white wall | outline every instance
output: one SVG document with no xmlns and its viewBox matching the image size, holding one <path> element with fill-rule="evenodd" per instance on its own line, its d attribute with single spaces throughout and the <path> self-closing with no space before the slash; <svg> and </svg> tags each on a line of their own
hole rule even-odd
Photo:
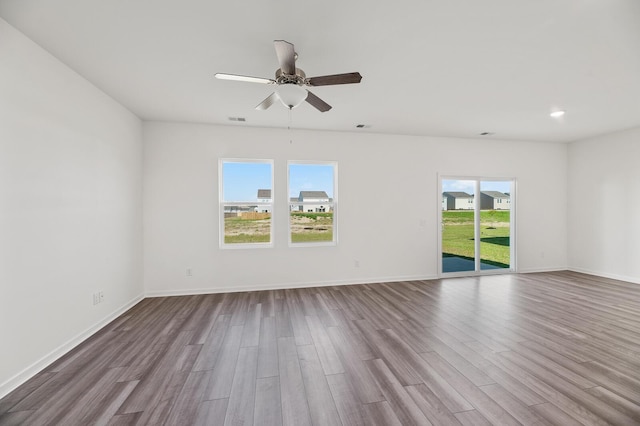
<svg viewBox="0 0 640 426">
<path fill-rule="evenodd" d="M 145 291 L 150 295 L 281 287 L 322 284 L 429 278 L 437 276 L 437 212 L 443 200 L 438 191 L 437 173 L 453 175 L 516 177 L 518 193 L 518 271 L 566 269 L 566 217 L 567 145 L 539 143 L 378 135 L 373 134 L 284 130 L 190 124 L 144 123 L 144 255 Z M 221 158 L 259 158 L 275 160 L 275 245 L 274 249 L 223 250 L 219 249 L 217 159 Z M 288 248 L 287 223 L 286 160 L 336 160 L 339 168 L 338 246 Z M 371 199 L 381 200 L 378 208 L 365 213 L 361 207 L 370 204 Z M 192 278 L 185 275 L 186 268 L 192 268 Z"/>
<path fill-rule="evenodd" d="M 0 397 L 51 361 L 142 295 L 142 246 L 141 177 L 142 155 L 140 120 L 0 19 L 0 337 Z M 104 303 L 93 306 L 92 293 L 99 290 L 105 293 Z"/>
<path fill-rule="evenodd" d="M 569 144 L 569 197 L 568 210 L 569 248 L 569 267 L 573 270 L 640 283 L 640 128 L 638 128 Z"/>
</svg>

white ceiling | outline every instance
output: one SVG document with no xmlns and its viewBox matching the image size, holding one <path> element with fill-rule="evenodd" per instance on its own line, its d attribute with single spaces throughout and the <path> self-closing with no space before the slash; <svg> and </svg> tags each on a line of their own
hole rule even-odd
<svg viewBox="0 0 640 426">
<path fill-rule="evenodd" d="M 352 0 L 293 1 L 285 0 L 0 0 L 0 16 L 144 120 L 163 120 L 251 126 L 286 127 L 289 122 L 288 110 L 278 103 L 265 112 L 253 108 L 272 92 L 273 86 L 217 80 L 212 75 L 221 72 L 272 78 L 278 66 L 272 40 L 284 39 L 295 44 L 299 58 L 296 65 L 312 76 L 358 71 L 364 76 L 361 84 L 311 88 L 313 92 L 334 107 L 324 114 L 305 103 L 292 111 L 292 128 L 356 131 L 355 124 L 372 125 L 362 131 L 375 133 L 473 137 L 484 131 L 496 133 L 488 138 L 567 142 L 640 125 L 640 0 L 402 0 L 388 1 Z M 549 118 L 550 111 L 563 108 L 568 112 L 562 120 Z M 229 122 L 228 117 L 246 117 L 246 123 Z"/>
</svg>

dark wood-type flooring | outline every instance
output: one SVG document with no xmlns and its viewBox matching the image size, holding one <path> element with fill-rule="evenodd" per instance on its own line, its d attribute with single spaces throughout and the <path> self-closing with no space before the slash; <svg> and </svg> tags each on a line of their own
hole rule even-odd
<svg viewBox="0 0 640 426">
<path fill-rule="evenodd" d="M 463 425 L 640 425 L 640 285 L 564 272 L 421 281 L 146 299 L 0 401 L 0 424 L 121 425 Z"/>
</svg>

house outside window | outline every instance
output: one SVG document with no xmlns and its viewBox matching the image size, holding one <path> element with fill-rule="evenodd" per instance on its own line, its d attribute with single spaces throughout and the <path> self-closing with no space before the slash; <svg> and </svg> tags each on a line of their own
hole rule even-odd
<svg viewBox="0 0 640 426">
<path fill-rule="evenodd" d="M 337 162 L 322 162 L 290 161 L 288 165 L 289 221 L 289 242 L 291 246 L 318 245 L 335 245 L 337 241 Z"/>
</svg>

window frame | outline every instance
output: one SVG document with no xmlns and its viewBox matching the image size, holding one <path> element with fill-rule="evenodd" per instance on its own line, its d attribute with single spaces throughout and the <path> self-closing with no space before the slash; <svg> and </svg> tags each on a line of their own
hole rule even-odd
<svg viewBox="0 0 640 426">
<path fill-rule="evenodd" d="M 218 181 L 219 187 L 218 191 L 219 205 L 219 247 L 222 249 L 244 249 L 273 248 L 275 237 L 275 202 L 275 192 L 274 183 L 275 165 L 273 159 L 235 158 L 219 158 L 218 167 Z M 256 201 L 224 201 L 224 163 L 269 164 L 271 169 L 271 179 L 270 184 L 271 188 L 271 202 L 260 202 L 256 195 Z M 270 222 L 270 235 L 269 242 L 241 243 L 225 243 L 225 213 L 224 215 L 225 206 L 244 206 L 248 204 L 255 204 L 259 210 L 263 210 L 261 207 L 269 206 L 271 215 Z M 263 188 L 256 188 L 256 190 Z"/>
<path fill-rule="evenodd" d="M 309 160 L 287 160 L 287 194 L 288 216 L 287 220 L 288 244 L 289 247 L 311 247 L 334 246 L 338 246 L 338 161 Z M 301 242 L 292 242 L 291 220 L 292 206 L 318 205 L 317 201 L 304 202 L 296 201 L 291 201 L 290 197 L 291 177 L 290 175 L 291 165 L 307 165 L 312 166 L 316 165 L 325 166 L 332 166 L 333 170 L 333 195 L 326 204 L 333 213 L 333 233 L 331 241 Z M 303 212 L 307 209 L 303 208 Z"/>
<path fill-rule="evenodd" d="M 517 224 L 517 212 L 518 180 L 516 177 L 497 176 L 468 176 L 452 174 L 437 173 L 437 180 L 438 193 L 442 196 L 443 190 L 443 180 L 457 180 L 474 181 L 475 188 L 474 198 L 478 198 L 479 202 L 474 205 L 474 257 L 475 267 L 473 271 L 448 272 L 443 271 L 442 255 L 443 247 L 442 241 L 443 229 L 443 209 L 439 208 L 437 212 L 438 234 L 438 277 L 442 278 L 449 277 L 460 277 L 501 274 L 518 273 L 517 243 L 518 239 Z M 481 258 L 482 252 L 480 246 L 481 239 L 480 228 L 481 196 L 475 196 L 482 193 L 482 182 L 510 182 L 509 198 L 510 224 L 510 264 L 509 268 L 499 269 L 481 269 Z"/>
</svg>

